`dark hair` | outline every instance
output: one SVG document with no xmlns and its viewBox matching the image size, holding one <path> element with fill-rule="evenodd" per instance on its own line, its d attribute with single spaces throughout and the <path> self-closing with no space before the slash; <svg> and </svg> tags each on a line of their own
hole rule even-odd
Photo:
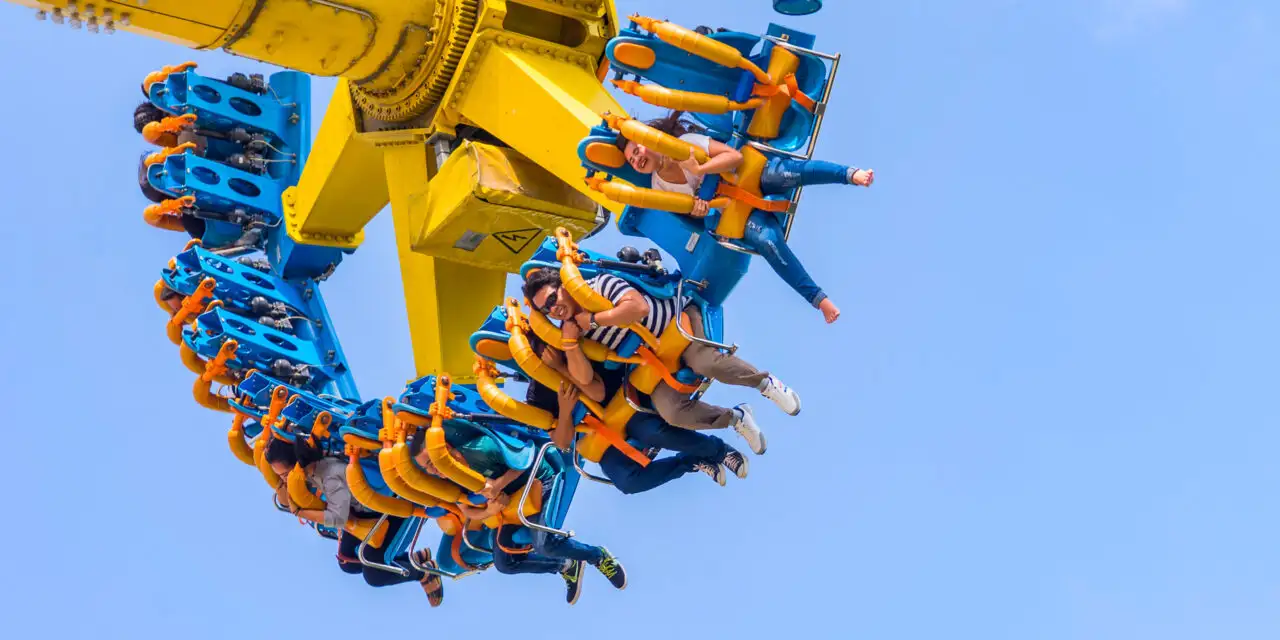
<svg viewBox="0 0 1280 640">
<path fill-rule="evenodd" d="M 169 115 L 169 114 L 152 103 L 148 101 L 139 104 L 135 109 L 134 114 L 134 125 L 136 132 L 141 133 L 147 124 L 160 121 Z"/>
<path fill-rule="evenodd" d="M 294 444 L 282 439 L 276 437 L 272 437 L 265 451 L 265 459 L 269 464 L 282 463 L 290 467 L 294 466 L 299 460 L 296 453 Z"/>
<path fill-rule="evenodd" d="M 522 290 L 524 296 L 528 301 L 530 305 L 533 305 L 534 296 L 542 289 L 549 285 L 558 284 L 560 280 L 559 270 L 548 268 L 540 268 L 530 271 L 526 278 Z"/>
<path fill-rule="evenodd" d="M 549 345 L 534 332 L 529 330 L 526 335 L 531 347 L 531 348 L 535 355 L 542 357 L 543 351 Z"/>
<path fill-rule="evenodd" d="M 270 464 L 278 462 L 283 463 L 291 467 L 295 464 L 304 468 L 321 460 L 324 456 L 323 452 L 317 447 L 311 445 L 306 437 L 298 436 L 293 443 L 274 436 L 267 447 L 265 454 L 266 461 Z"/>
<path fill-rule="evenodd" d="M 148 168 L 145 162 L 150 153 L 144 151 L 139 160 L 138 181 L 139 187 L 145 197 L 149 200 L 156 203 L 161 203 L 170 198 L 170 197 L 150 184 L 148 177 Z"/>
<path fill-rule="evenodd" d="M 682 111 L 673 111 L 664 117 L 644 122 L 649 126 L 662 132 L 678 138 L 689 133 L 699 133 L 705 130 L 692 121 L 684 117 L 686 112 Z M 619 133 L 617 141 L 618 148 L 625 151 L 629 141 Z"/>
</svg>

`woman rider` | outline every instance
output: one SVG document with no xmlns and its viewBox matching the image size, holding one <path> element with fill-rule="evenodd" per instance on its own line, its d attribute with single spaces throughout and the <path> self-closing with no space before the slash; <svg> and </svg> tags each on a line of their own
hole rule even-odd
<svg viewBox="0 0 1280 640">
<path fill-rule="evenodd" d="M 341 531 L 337 558 L 341 570 L 349 574 L 361 574 L 369 586 L 380 587 L 415 581 L 420 583 L 427 595 L 432 608 L 439 606 L 443 600 L 443 585 L 439 577 L 419 571 L 410 564 L 409 575 L 405 576 L 363 565 L 358 558 L 358 550 L 361 540 L 344 529 L 347 519 L 363 506 L 353 499 L 346 480 L 346 465 L 339 459 L 325 456 L 304 438 L 297 438 L 295 444 L 273 436 L 264 455 L 272 469 L 282 480 L 280 500 L 298 517 Z M 324 495 L 325 510 L 300 509 L 291 499 L 286 488 L 288 475 L 295 465 L 300 466 L 306 475 L 310 485 Z M 383 539 L 389 543 L 404 524 L 404 518 L 387 517 L 388 528 Z M 416 551 L 415 560 L 422 566 L 435 567 L 429 549 Z M 373 562 L 385 564 L 385 542 L 383 548 L 366 550 L 366 557 Z M 397 558 L 397 564 L 406 565 L 408 556 Z"/>
<path fill-rule="evenodd" d="M 652 127 L 701 148 L 710 157 L 704 165 L 692 157 L 682 162 L 620 136 L 618 142 L 630 166 L 638 172 L 652 176 L 652 189 L 680 193 L 696 196 L 704 176 L 732 172 L 741 164 L 743 157 L 740 152 L 695 130 L 693 124 L 683 119 L 683 112 L 676 111 L 665 118 L 646 123 Z M 777 215 L 755 210 L 749 217 L 742 240 L 744 244 L 763 257 L 784 281 L 822 313 L 827 323 L 835 322 L 841 312 L 809 275 L 785 241 L 785 235 Z M 777 157 L 770 160 L 760 178 L 761 193 L 765 196 L 783 194 L 797 187 L 822 184 L 847 184 L 868 187 L 874 182 L 874 172 L 823 161 Z M 697 198 L 691 215 L 696 218 L 705 217 L 710 209 L 706 201 Z"/>
</svg>

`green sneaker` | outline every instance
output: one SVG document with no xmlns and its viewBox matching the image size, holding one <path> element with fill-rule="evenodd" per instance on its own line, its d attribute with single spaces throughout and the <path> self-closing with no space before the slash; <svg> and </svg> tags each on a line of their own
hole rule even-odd
<svg viewBox="0 0 1280 640">
<path fill-rule="evenodd" d="M 605 548 L 601 546 L 602 558 L 595 566 L 609 581 L 615 588 L 620 590 L 625 589 L 627 582 L 626 574 L 624 568 L 612 554 Z"/>
<path fill-rule="evenodd" d="M 586 563 L 582 561 L 573 561 L 567 570 L 561 572 L 561 575 L 565 582 L 566 586 L 566 599 L 568 604 L 572 605 L 576 603 L 580 595 L 582 588 L 581 577 Z"/>
</svg>

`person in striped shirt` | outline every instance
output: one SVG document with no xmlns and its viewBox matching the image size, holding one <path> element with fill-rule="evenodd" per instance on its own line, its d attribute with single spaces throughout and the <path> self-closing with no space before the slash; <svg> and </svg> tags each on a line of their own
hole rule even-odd
<svg viewBox="0 0 1280 640">
<path fill-rule="evenodd" d="M 682 309 L 690 316 L 694 336 L 705 337 L 701 316 L 696 307 L 673 299 L 658 299 L 633 287 L 623 279 L 604 272 L 587 281 L 590 287 L 613 303 L 613 309 L 599 313 L 586 312 L 567 292 L 562 290 L 559 272 L 553 269 L 535 269 L 527 275 L 523 293 L 530 304 L 561 324 L 563 338 L 571 344 L 580 338 L 594 340 L 615 351 L 632 333 L 628 326 L 638 324 L 659 337 Z M 661 382 L 651 395 L 654 407 L 665 421 L 673 425 L 693 430 L 732 428 L 746 439 L 752 451 L 758 455 L 766 451 L 766 441 L 755 421 L 751 407 L 744 403 L 732 408 L 726 408 L 695 400 Z M 688 347 L 682 356 L 683 364 L 700 375 L 725 384 L 755 388 L 789 415 L 797 415 L 800 410 L 800 400 L 797 394 L 775 377 L 756 368 L 738 357 L 696 342 Z M 591 382 L 593 375 L 591 368 L 570 359 L 570 374 L 576 384 L 583 387 Z"/>
</svg>

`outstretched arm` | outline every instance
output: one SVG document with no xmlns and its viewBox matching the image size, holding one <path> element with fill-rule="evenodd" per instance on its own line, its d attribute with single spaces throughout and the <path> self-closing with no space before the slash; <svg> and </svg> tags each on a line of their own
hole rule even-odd
<svg viewBox="0 0 1280 640">
<path fill-rule="evenodd" d="M 742 153 L 716 140 L 711 140 L 709 145 L 708 162 L 700 164 L 695 158 L 691 157 L 680 164 L 686 170 L 697 175 L 719 174 L 736 170 L 741 164 L 743 160 Z"/>
</svg>

